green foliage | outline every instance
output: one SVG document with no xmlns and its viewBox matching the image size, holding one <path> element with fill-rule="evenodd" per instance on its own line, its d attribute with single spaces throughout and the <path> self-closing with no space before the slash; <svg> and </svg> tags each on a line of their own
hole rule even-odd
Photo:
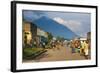
<svg viewBox="0 0 100 73">
<path fill-rule="evenodd" d="M 53 35 L 51 33 L 47 32 L 48 36 L 48 42 L 50 42 L 53 37 Z"/>
<path fill-rule="evenodd" d="M 60 41 L 64 40 L 64 37 L 57 36 L 57 40 L 61 40 Z"/>
<path fill-rule="evenodd" d="M 34 56 L 38 54 L 40 54 L 38 53 L 44 50 L 40 48 L 24 48 L 23 51 L 23 57 L 24 59 L 28 57 Z"/>
</svg>

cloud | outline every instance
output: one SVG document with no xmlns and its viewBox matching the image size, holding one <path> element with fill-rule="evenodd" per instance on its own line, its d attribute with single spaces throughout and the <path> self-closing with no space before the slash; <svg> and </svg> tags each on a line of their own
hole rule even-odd
<svg viewBox="0 0 100 73">
<path fill-rule="evenodd" d="M 31 22 L 35 20 L 40 18 L 41 17 L 45 15 L 45 13 L 37 11 L 25 10 L 23 10 L 23 16 L 26 21 L 30 21 Z"/>
<path fill-rule="evenodd" d="M 70 28 L 70 29 L 74 31 L 78 31 L 79 28 L 80 30 L 81 26 L 81 22 L 74 20 L 65 20 L 59 17 L 57 17 L 53 19 L 55 20 L 55 21 L 65 26 Z"/>
<path fill-rule="evenodd" d="M 54 20 L 59 23 L 61 24 L 65 24 L 67 22 L 62 19 L 63 18 L 57 17 L 55 17 Z"/>
<path fill-rule="evenodd" d="M 83 32 L 82 23 L 80 21 L 74 20 L 65 20 L 59 17 L 56 17 L 52 19 L 59 23 L 67 27 L 71 30 L 77 34 L 81 36 L 82 35 L 84 35 L 80 32 Z M 81 33 L 81 34 L 80 35 L 80 33 Z"/>
</svg>

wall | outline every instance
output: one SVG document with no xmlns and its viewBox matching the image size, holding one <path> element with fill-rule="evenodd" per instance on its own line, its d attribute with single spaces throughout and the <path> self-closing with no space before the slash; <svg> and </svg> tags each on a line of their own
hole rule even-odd
<svg viewBox="0 0 100 73">
<path fill-rule="evenodd" d="M 10 28 L 11 30 L 10 25 L 10 1 L 12 0 L 1 0 L 0 3 L 0 24 L 1 22 L 0 27 L 0 73 L 11 73 L 10 70 L 10 52 L 11 54 L 10 49 Z M 100 72 L 100 67 L 96 68 L 90 68 L 78 69 L 74 69 L 60 70 L 46 71 L 44 71 L 40 72 L 42 71 L 35 72 L 33 73 L 98 73 Z M 99 9 L 100 7 L 100 0 L 32 0 L 35 1 L 39 1 L 43 2 L 41 1 L 50 2 L 55 2 L 62 3 L 66 3 L 77 4 L 75 3 L 81 4 L 96 5 L 96 4 L 99 5 Z M 100 47 L 99 45 L 98 51 L 100 52 Z M 100 19 L 100 14 L 98 16 L 98 19 Z M 100 33 L 99 32 L 98 37 L 100 37 Z M 98 14 L 99 13 L 100 13 L 100 9 L 99 10 Z M 100 56 L 100 53 L 97 54 Z M 98 25 L 98 29 L 99 27 L 100 25 Z M 100 58 L 99 56 L 99 60 L 100 62 Z M 99 44 L 100 42 L 100 41 L 98 42 Z M 98 24 L 100 23 L 99 21 Z M 34 72 L 30 72 L 31 73 L 32 73 Z M 98 40 L 100 40 L 99 38 Z M 99 30 L 100 32 L 100 29 Z M 100 63 L 99 64 L 100 66 Z"/>
</svg>

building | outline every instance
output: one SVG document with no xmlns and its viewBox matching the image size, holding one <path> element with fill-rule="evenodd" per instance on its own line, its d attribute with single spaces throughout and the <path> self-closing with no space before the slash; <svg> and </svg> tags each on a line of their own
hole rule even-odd
<svg viewBox="0 0 100 73">
<path fill-rule="evenodd" d="M 87 40 L 89 40 L 90 42 L 91 38 L 91 32 L 88 32 L 87 35 Z"/>
<path fill-rule="evenodd" d="M 88 38 L 82 37 L 78 39 L 81 41 L 86 41 L 87 39 Z"/>
<path fill-rule="evenodd" d="M 91 32 L 88 32 L 87 35 L 87 40 L 89 45 L 89 49 L 91 49 Z"/>
<path fill-rule="evenodd" d="M 22 25 L 23 28 L 22 29 L 23 33 L 22 31 L 23 36 L 22 34 L 22 41 L 24 47 L 26 44 L 30 44 L 30 42 L 32 39 L 31 27 L 31 23 L 25 22 L 23 22 L 23 27 Z"/>
<path fill-rule="evenodd" d="M 30 22 L 23 22 L 23 33 L 22 31 L 23 35 L 23 39 L 22 37 L 23 41 L 23 46 L 27 45 L 26 44 L 30 45 L 34 44 L 38 47 L 39 46 L 41 41 L 42 41 L 41 38 L 41 36 L 45 38 L 48 38 L 48 36 L 47 32 L 46 32 L 39 28 L 34 24 Z"/>
<path fill-rule="evenodd" d="M 48 33 L 44 31 L 39 28 L 37 28 L 37 35 L 40 36 L 44 36 L 46 39 L 48 37 Z"/>
</svg>

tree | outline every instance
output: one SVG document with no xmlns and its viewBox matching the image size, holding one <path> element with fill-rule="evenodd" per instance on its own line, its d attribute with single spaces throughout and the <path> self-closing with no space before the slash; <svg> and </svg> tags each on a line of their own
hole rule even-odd
<svg viewBox="0 0 100 73">
<path fill-rule="evenodd" d="M 57 40 L 62 41 L 64 40 L 64 37 L 57 36 Z"/>
<path fill-rule="evenodd" d="M 52 40 L 53 36 L 51 33 L 47 32 L 48 36 L 48 42 L 50 42 Z"/>
</svg>

